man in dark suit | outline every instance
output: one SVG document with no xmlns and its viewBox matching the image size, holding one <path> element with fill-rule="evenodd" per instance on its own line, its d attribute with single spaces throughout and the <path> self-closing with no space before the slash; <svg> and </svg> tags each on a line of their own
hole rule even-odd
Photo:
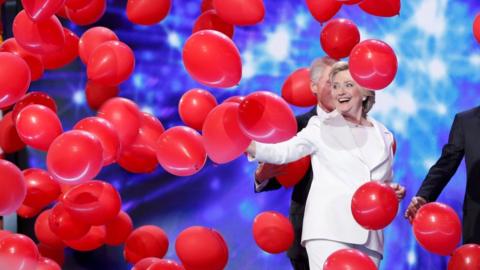
<svg viewBox="0 0 480 270">
<path fill-rule="evenodd" d="M 295 185 L 292 193 L 289 217 L 293 225 L 295 233 L 295 239 L 294 243 L 290 248 L 287 254 L 291 261 L 292 265 L 295 270 L 309 270 L 309 264 L 306 250 L 301 244 L 302 229 L 305 205 L 313 177 L 311 165 L 304 177 Z M 311 90 L 316 96 L 318 101 L 317 106 L 313 108 L 308 112 L 296 117 L 297 123 L 297 131 L 301 130 L 307 126 L 309 120 L 312 116 L 319 115 L 320 117 L 334 109 L 329 82 L 329 75 L 331 68 L 336 61 L 328 57 L 324 57 L 314 60 L 310 68 Z M 261 192 L 275 190 L 282 187 L 275 177 L 282 174 L 286 165 L 280 165 L 266 164 L 260 163 L 255 173 L 255 192 Z"/>
<path fill-rule="evenodd" d="M 442 154 L 439 160 L 431 168 L 416 195 L 412 200 L 404 216 L 412 221 L 419 208 L 428 202 L 435 201 L 456 171 L 463 158 L 465 157 L 467 173 L 467 186 L 464 199 L 463 214 L 463 242 L 480 244 L 480 144 L 478 143 L 480 138 L 480 106 L 456 115 L 452 125 L 448 142 L 443 148 Z"/>
</svg>

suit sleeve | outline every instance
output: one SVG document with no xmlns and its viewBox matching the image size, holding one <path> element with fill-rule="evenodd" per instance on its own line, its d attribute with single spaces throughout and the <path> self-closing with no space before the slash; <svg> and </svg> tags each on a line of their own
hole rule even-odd
<svg viewBox="0 0 480 270">
<path fill-rule="evenodd" d="M 450 132 L 448 143 L 443 147 L 442 154 L 438 161 L 431 167 L 416 196 L 422 197 L 431 202 L 436 200 L 444 188 L 455 173 L 459 166 L 464 156 L 465 148 L 465 138 L 460 116 L 456 115 Z"/>
</svg>

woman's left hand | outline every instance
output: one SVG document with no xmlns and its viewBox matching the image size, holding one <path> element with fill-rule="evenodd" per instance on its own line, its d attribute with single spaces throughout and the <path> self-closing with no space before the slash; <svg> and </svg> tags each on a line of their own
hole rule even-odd
<svg viewBox="0 0 480 270">
<path fill-rule="evenodd" d="M 394 189 L 395 192 L 399 201 L 403 199 L 404 198 L 406 194 L 406 190 L 405 187 L 402 186 L 397 183 L 390 183 L 390 187 Z"/>
</svg>

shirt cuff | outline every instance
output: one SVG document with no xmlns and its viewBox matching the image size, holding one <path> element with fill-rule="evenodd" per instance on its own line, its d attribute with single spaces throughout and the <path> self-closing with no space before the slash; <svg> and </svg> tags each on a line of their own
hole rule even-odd
<svg viewBox="0 0 480 270">
<path fill-rule="evenodd" d="M 266 180 L 261 183 L 259 183 L 255 180 L 254 179 L 255 187 L 255 191 L 258 192 L 262 191 L 268 184 L 269 182 L 269 180 Z"/>
</svg>

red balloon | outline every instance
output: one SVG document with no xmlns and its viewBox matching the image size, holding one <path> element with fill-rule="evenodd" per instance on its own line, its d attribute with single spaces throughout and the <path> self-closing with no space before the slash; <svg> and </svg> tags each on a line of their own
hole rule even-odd
<svg viewBox="0 0 480 270">
<path fill-rule="evenodd" d="M 480 269 L 480 245 L 472 244 L 466 244 L 456 249 L 449 261 L 448 266 L 448 270 L 476 270 Z"/>
<path fill-rule="evenodd" d="M 202 0 L 201 5 L 201 13 L 202 13 L 209 10 L 214 9 L 215 9 L 213 5 L 213 0 Z"/>
<path fill-rule="evenodd" d="M 280 97 L 273 93 L 265 91 L 259 91 L 248 95 L 242 103 L 240 104 L 238 116 L 239 116 L 240 126 L 245 134 L 254 140 L 265 143 L 278 143 L 289 139 L 296 135 L 297 131 L 297 125 L 295 117 L 291 109 L 285 101 Z"/>
<path fill-rule="evenodd" d="M 65 45 L 62 49 L 57 52 L 42 55 L 42 61 L 44 65 L 45 69 L 51 69 L 49 70 L 57 69 L 61 68 L 67 65 L 76 59 L 78 55 L 78 51 L 79 37 L 74 33 L 70 30 L 66 28 L 63 28 L 65 36 Z"/>
<path fill-rule="evenodd" d="M 30 92 L 24 96 L 17 102 L 13 108 L 12 113 L 12 117 L 15 122 L 17 118 L 17 117 L 21 110 L 22 110 L 29 105 L 37 104 L 45 106 L 52 110 L 55 113 L 57 113 L 57 106 L 55 100 L 45 93 L 44 92 L 34 91 L 35 92 Z"/>
<path fill-rule="evenodd" d="M 121 198 L 118 192 L 111 184 L 101 181 L 93 180 L 77 185 L 64 194 L 60 199 L 66 209 L 74 219 L 93 226 L 104 225 L 114 220 L 117 216 L 121 207 Z"/>
<path fill-rule="evenodd" d="M 193 29 L 193 33 L 203 30 L 209 30 L 207 29 L 215 30 L 221 32 L 231 38 L 233 38 L 234 30 L 234 25 L 226 22 L 221 19 L 217 14 L 217 13 L 213 8 L 202 13 L 195 21 Z"/>
<path fill-rule="evenodd" d="M 263 0 L 213 0 L 213 4 L 217 12 L 219 17 L 221 18 L 226 22 L 234 25 L 238 25 L 243 26 L 256 24 L 262 21 L 265 15 L 265 8 Z"/>
<path fill-rule="evenodd" d="M 148 257 L 139 261 L 135 264 L 131 270 L 146 270 L 152 265 L 157 262 L 163 261 L 162 260 L 162 259 L 155 257 Z"/>
<path fill-rule="evenodd" d="M 13 234 L 12 233 L 12 232 L 6 230 L 0 229 L 0 239 L 1 239 L 6 236 L 9 235 Z"/>
<path fill-rule="evenodd" d="M 285 168 L 285 171 L 280 175 L 275 177 L 281 185 L 287 188 L 295 186 L 305 175 L 310 167 L 311 161 L 310 155 L 305 157 L 294 162 L 288 163 Z"/>
<path fill-rule="evenodd" d="M 473 24 L 473 33 L 475 38 L 478 43 L 480 43 L 480 14 L 477 14 L 475 17 Z"/>
<path fill-rule="evenodd" d="M 207 117 L 203 126 L 203 143 L 207 152 L 208 157 L 217 164 L 221 164 L 229 162 L 235 159 L 243 154 L 251 141 L 241 130 L 238 118 L 238 114 L 239 104 L 232 102 L 225 102 L 213 109 Z"/>
<path fill-rule="evenodd" d="M 147 270 L 185 270 L 185 268 L 184 268 L 176 262 L 171 260 L 163 259 L 159 261 L 154 263 L 149 267 L 148 266 Z"/>
<path fill-rule="evenodd" d="M 395 53 L 391 47 L 382 41 L 371 39 L 360 42 L 352 49 L 349 60 L 349 69 L 353 79 L 360 85 L 371 90 L 379 90 L 388 86 L 394 80 L 397 70 L 397 59 Z"/>
<path fill-rule="evenodd" d="M 47 151 L 52 143 L 63 131 L 61 123 L 57 115 L 49 108 L 45 106 L 37 104 L 33 104 L 27 106 L 21 110 L 16 119 L 16 129 L 21 140 L 27 145 L 38 150 Z"/>
<path fill-rule="evenodd" d="M 93 179 L 101 170 L 103 162 L 103 152 L 102 145 L 98 139 L 89 132 L 77 130 L 73 130 L 64 133 L 57 137 L 52 143 L 47 153 L 47 166 L 48 170 L 54 177 L 58 181 L 70 184 L 78 184 Z"/>
<path fill-rule="evenodd" d="M 105 243 L 109 245 L 116 246 L 123 244 L 131 233 L 133 229 L 133 223 L 129 215 L 125 211 L 120 211 L 116 218 L 110 222 L 105 226 L 106 234 Z"/>
<path fill-rule="evenodd" d="M 117 86 L 107 86 L 96 83 L 92 81 L 88 81 L 86 86 L 85 93 L 87 102 L 91 109 L 98 110 L 109 98 L 117 97 L 120 90 Z"/>
<path fill-rule="evenodd" d="M 37 246 L 41 256 L 52 259 L 53 260 L 59 265 L 63 265 L 64 261 L 64 248 L 53 248 L 46 245 L 40 242 Z"/>
<path fill-rule="evenodd" d="M 120 140 L 118 135 L 114 127 L 108 120 L 98 117 L 88 117 L 79 121 L 73 128 L 75 130 L 83 130 L 89 132 L 97 138 L 100 142 L 102 146 L 103 152 L 103 166 L 105 166 L 113 163 L 116 161 L 120 151 Z"/>
<path fill-rule="evenodd" d="M 343 249 L 335 252 L 330 255 L 327 259 L 323 267 L 324 270 L 343 270 L 347 269 L 352 270 L 377 270 L 376 266 L 372 259 L 368 256 L 360 251 L 355 249 Z"/>
<path fill-rule="evenodd" d="M 287 78 L 282 87 L 282 98 L 286 100 L 290 104 L 301 107 L 310 107 L 315 105 L 318 103 L 317 98 L 313 93 L 311 89 L 311 85 L 310 72 L 309 68 L 300 68 L 295 71 Z"/>
<path fill-rule="evenodd" d="M 92 226 L 88 232 L 85 235 L 78 239 L 70 240 L 65 241 L 65 244 L 69 247 L 75 250 L 85 252 L 94 250 L 100 248 L 104 244 L 106 232 L 105 231 L 105 226 Z"/>
<path fill-rule="evenodd" d="M 98 46 L 92 53 L 88 61 L 87 68 L 87 73 L 88 79 L 104 85 L 112 86 L 117 85 L 128 79 L 134 70 L 135 64 L 135 57 L 132 50 L 124 43 L 117 41 L 107 41 Z"/>
<path fill-rule="evenodd" d="M 359 188 L 357 189 L 352 198 L 351 209 L 353 216 L 357 223 L 368 230 L 379 230 L 384 228 L 392 222 L 398 211 L 398 205 L 399 203 L 394 190 L 385 184 L 380 183 L 373 181 L 371 181 L 364 184 Z"/>
<path fill-rule="evenodd" d="M 27 90 L 30 85 L 31 77 L 31 73 L 29 68 L 26 62 L 20 57 L 12 53 L 0 52 L 0 63 L 2 63 L 0 66 L 0 106 L 1 108 L 9 106 L 15 103 L 25 94 Z"/>
<path fill-rule="evenodd" d="M 139 129 L 139 133 L 137 137 L 137 141 L 149 148 L 150 150 L 155 151 L 157 142 L 160 136 L 165 130 L 161 122 L 154 116 L 148 113 L 143 112 L 141 116 L 141 125 Z"/>
<path fill-rule="evenodd" d="M 359 43 L 360 39 L 360 33 L 357 27 L 353 21 L 346 19 L 335 19 L 328 22 L 322 29 L 320 39 L 322 48 L 331 58 L 338 59 L 344 58 L 349 56 L 352 49 Z"/>
<path fill-rule="evenodd" d="M 34 168 L 23 170 L 23 174 L 27 189 L 27 194 L 23 203 L 25 205 L 33 208 L 40 209 L 48 205 L 54 201 L 59 197 L 61 192 L 61 188 L 58 182 L 54 181 L 53 177 L 47 172 L 43 170 Z"/>
<path fill-rule="evenodd" d="M 64 4 L 65 0 L 21 0 L 23 8 L 24 6 L 25 11 L 30 18 L 34 21 L 38 22 L 47 19 L 56 13 Z"/>
<path fill-rule="evenodd" d="M 113 125 L 119 136 L 122 147 L 126 147 L 132 144 L 138 135 L 141 124 L 141 113 L 139 109 L 135 103 L 128 99 L 117 97 L 109 100 L 102 105 L 98 112 L 98 116 L 107 120 Z"/>
<path fill-rule="evenodd" d="M 184 64 L 187 71 L 192 78 L 201 83 L 208 86 L 220 88 L 231 87 L 238 84 L 242 75 L 242 64 L 239 51 L 231 39 L 222 33 L 212 30 L 203 30 L 193 34 L 189 37 L 184 46 L 182 55 Z"/>
<path fill-rule="evenodd" d="M 3 269 L 28 270 L 34 269 L 34 267 L 39 258 L 39 252 L 36 245 L 31 239 L 24 235 L 18 234 L 12 234 L 4 237 L 0 240 L 0 268 Z"/>
<path fill-rule="evenodd" d="M 74 23 L 78 25 L 89 25 L 99 21 L 104 14 L 106 10 L 107 6 L 106 0 L 91 0 L 86 6 L 80 9 L 71 9 L 66 6 L 66 14 L 68 19 Z"/>
<path fill-rule="evenodd" d="M 141 25 L 153 25 L 158 23 L 162 21 L 168 14 L 170 10 L 172 4 L 172 0 L 128 0 L 126 10 L 127 18 L 133 23 Z"/>
<path fill-rule="evenodd" d="M 49 217 L 49 224 L 51 231 L 63 240 L 69 240 L 78 239 L 85 235 L 90 229 L 90 226 L 79 221 L 73 218 L 68 211 L 67 211 L 62 203 L 58 203 L 53 207 Z"/>
<path fill-rule="evenodd" d="M 149 225 L 138 228 L 131 233 L 127 239 L 125 243 L 124 252 L 124 256 L 127 262 L 134 264 L 143 259 L 149 257 L 154 257 L 163 258 L 168 250 L 169 243 L 168 238 L 165 232 L 160 228 L 156 226 Z"/>
<path fill-rule="evenodd" d="M 93 1 L 91 0 L 66 0 L 65 2 L 65 6 L 68 8 L 75 10 L 84 8 L 85 7 Z"/>
<path fill-rule="evenodd" d="M 28 219 L 32 218 L 38 215 L 42 210 L 43 209 L 34 208 L 22 204 L 16 211 L 17 215 L 23 218 Z"/>
<path fill-rule="evenodd" d="M 186 269 L 200 269 L 219 270 L 224 269 L 228 261 L 228 248 L 226 243 L 222 236 L 216 231 L 212 229 L 198 226 L 193 226 L 182 231 L 178 236 L 175 243 L 175 249 L 178 257 Z"/>
<path fill-rule="evenodd" d="M 188 127 L 179 126 L 168 129 L 159 137 L 157 145 L 157 158 L 161 166 L 168 172 L 174 175 L 181 176 L 189 176 L 196 173 L 202 169 L 206 161 L 206 152 L 202 140 L 202 136 L 198 132 Z"/>
<path fill-rule="evenodd" d="M 61 270 L 60 266 L 55 261 L 48 258 L 42 257 L 39 260 L 37 265 L 35 269 L 38 270 Z"/>
<path fill-rule="evenodd" d="M 25 145 L 18 135 L 14 122 L 12 119 L 12 112 L 8 112 L 0 121 L 0 149 L 5 153 L 13 153 L 23 149 Z"/>
<path fill-rule="evenodd" d="M 54 15 L 48 18 L 38 22 L 32 21 L 28 16 L 25 11 L 21 11 L 15 18 L 13 24 L 13 33 L 15 38 L 19 45 L 23 47 L 26 50 L 32 53 L 39 54 L 51 53 L 59 51 L 65 46 L 65 38 L 63 28 L 58 18 Z"/>
<path fill-rule="evenodd" d="M 343 4 L 348 5 L 354 5 L 359 3 L 363 1 L 364 0 L 336 0 Z"/>
<path fill-rule="evenodd" d="M 195 88 L 190 90 L 183 94 L 179 102 L 178 106 L 178 110 L 181 118 L 184 123 L 188 126 L 197 130 L 201 131 L 205 120 L 210 111 L 217 106 L 217 102 L 215 97 L 209 92 L 205 90 Z"/>
<path fill-rule="evenodd" d="M 336 0 L 321 0 L 323 1 L 315 0 L 306 0 L 307 6 L 309 10 L 312 15 L 318 22 L 323 23 L 329 20 L 334 16 L 335 16 L 340 9 L 341 9 L 342 3 Z"/>
<path fill-rule="evenodd" d="M 105 27 L 93 27 L 84 32 L 79 41 L 79 55 L 83 63 L 87 64 L 90 56 L 92 53 L 98 46 L 107 41 L 118 41 L 119 39 L 115 33 L 111 30 Z"/>
<path fill-rule="evenodd" d="M 435 254 L 446 256 L 452 254 L 461 239 L 462 228 L 460 220 L 454 210 L 445 204 L 435 202 L 426 204 L 419 209 L 413 221 L 413 226 L 414 234 L 419 244 L 428 251 Z"/>
<path fill-rule="evenodd" d="M 363 0 L 359 5 L 360 8 L 366 12 L 372 15 L 384 17 L 392 17 L 400 14 L 401 2 L 400 0 Z"/>
<path fill-rule="evenodd" d="M 231 97 L 230 97 L 224 100 L 223 103 L 231 102 L 240 104 L 245 98 L 246 97 L 240 96 L 233 96 Z"/>
<path fill-rule="evenodd" d="M 0 191 L 0 215 L 8 215 L 15 212 L 21 205 L 26 195 L 26 188 L 23 176 L 20 170 L 12 163 L 8 161 L 4 160 L 0 160 L 0 176 L 1 174 L 0 183 L 1 188 Z"/>
<path fill-rule="evenodd" d="M 268 253 L 277 254 L 288 250 L 293 243 L 294 239 L 294 231 L 293 226 L 288 218 L 278 212 L 272 211 L 267 211 L 256 216 L 253 222 L 253 234 L 255 241 L 260 248 Z"/>
<path fill-rule="evenodd" d="M 31 53 L 22 48 L 17 42 L 14 38 L 10 38 L 1 43 L 0 50 L 2 52 L 9 52 L 19 56 L 26 62 L 30 70 L 31 77 L 31 81 L 35 81 L 39 79 L 43 76 L 44 72 L 44 65 L 42 62 L 41 56 Z"/>
<path fill-rule="evenodd" d="M 35 222 L 34 231 L 35 231 L 35 235 L 40 242 L 53 248 L 64 248 L 64 244 L 62 240 L 51 230 L 49 223 L 49 217 L 52 210 L 45 210 L 38 216 Z"/>
</svg>

